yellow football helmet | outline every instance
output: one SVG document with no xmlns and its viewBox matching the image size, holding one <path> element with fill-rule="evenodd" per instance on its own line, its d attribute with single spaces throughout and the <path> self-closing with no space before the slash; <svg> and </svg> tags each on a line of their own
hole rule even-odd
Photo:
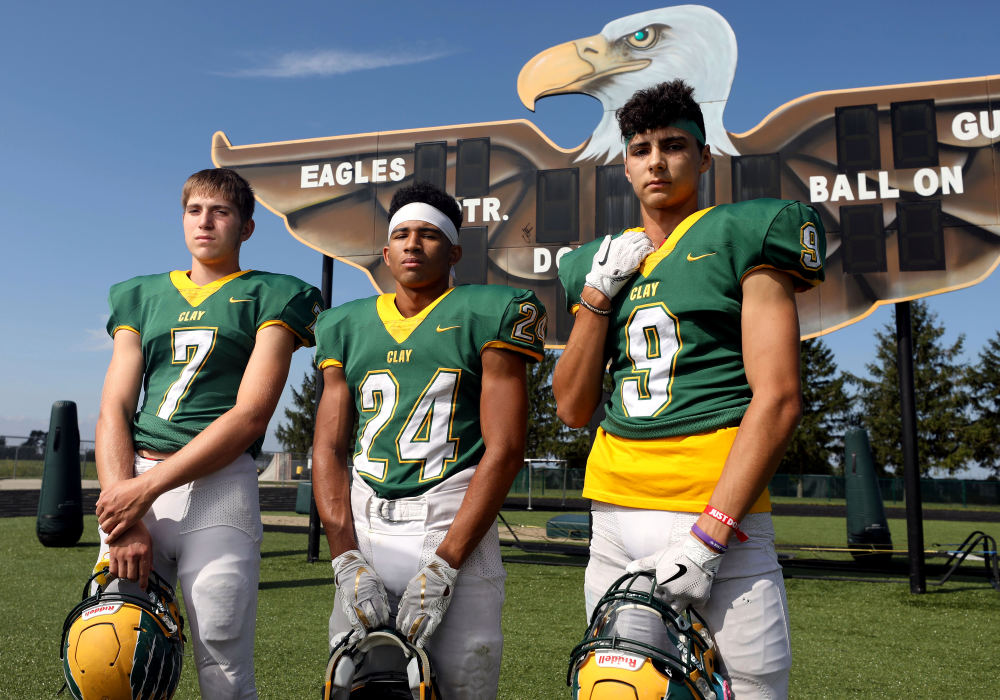
<svg viewBox="0 0 1000 700">
<path fill-rule="evenodd" d="M 322 700 L 440 700 L 433 671 L 425 651 L 411 643 L 394 629 L 387 628 L 370 632 L 359 639 L 352 632 L 333 647 L 328 664 L 322 694 Z"/>
<path fill-rule="evenodd" d="M 82 600 L 65 619 L 60 652 L 66 684 L 72 696 L 78 700 L 169 700 L 176 690 L 181 672 L 183 644 L 183 622 L 171 587 L 154 572 L 150 573 L 147 589 L 143 591 L 136 582 L 110 576 L 106 561 L 101 560 L 85 586 Z"/>
<path fill-rule="evenodd" d="M 623 575 L 608 590 L 595 608 L 584 640 L 573 649 L 567 679 L 575 700 L 728 700 L 732 697 L 728 682 L 718 673 L 714 640 L 704 620 L 692 609 L 677 613 L 654 595 L 655 579 L 647 572 Z"/>
</svg>

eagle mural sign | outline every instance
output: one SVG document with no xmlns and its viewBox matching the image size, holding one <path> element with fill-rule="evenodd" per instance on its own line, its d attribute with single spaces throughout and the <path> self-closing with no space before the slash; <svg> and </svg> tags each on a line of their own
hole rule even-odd
<svg viewBox="0 0 1000 700">
<path fill-rule="evenodd" d="M 516 120 L 235 146 L 221 131 L 212 138 L 214 164 L 235 169 L 251 182 L 262 204 L 282 217 L 296 240 L 365 271 L 378 291 L 391 287 L 391 278 L 380 263 L 390 198 L 399 186 L 421 179 L 439 185 L 459 199 L 465 216 L 459 239 L 465 253 L 456 271 L 457 283 L 495 283 L 532 289 L 550 310 L 549 341 L 554 347 L 564 344 L 571 326 L 556 273 L 561 255 L 572 248 L 639 221 L 638 203 L 624 176 L 622 145 L 613 113 L 636 89 L 679 77 L 691 84 L 703 109 L 714 162 L 702 185 L 703 206 L 768 196 L 807 201 L 821 213 L 827 232 L 827 282 L 798 298 L 802 331 L 806 338 L 834 330 L 867 316 L 878 306 L 972 285 L 986 278 L 1000 262 L 1000 164 L 1000 75 L 943 82 L 909 84 L 810 94 L 780 107 L 743 135 L 730 133 L 723 127 L 723 114 L 737 63 L 736 39 L 727 21 L 713 10 L 699 6 L 676 6 L 632 15 L 609 22 L 600 33 L 545 49 L 523 67 L 517 80 L 518 97 L 531 110 L 539 99 L 570 93 L 589 94 L 602 102 L 604 116 L 589 138 L 576 149 L 561 149 L 528 120 Z"/>
</svg>

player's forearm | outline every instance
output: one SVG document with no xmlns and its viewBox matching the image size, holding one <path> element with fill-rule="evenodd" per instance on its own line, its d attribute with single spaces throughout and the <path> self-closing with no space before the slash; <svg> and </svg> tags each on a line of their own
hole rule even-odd
<svg viewBox="0 0 1000 700">
<path fill-rule="evenodd" d="M 459 510 L 444 539 L 435 552 L 456 569 L 461 567 L 491 527 L 495 527 L 496 519 L 515 477 L 523 465 L 523 442 L 521 448 L 511 444 L 503 449 L 487 450 L 476 469 Z"/>
<path fill-rule="evenodd" d="M 587 424 L 600 401 L 602 394 L 602 381 L 606 364 L 604 356 L 604 347 L 609 325 L 608 317 L 599 315 L 581 307 L 577 312 L 572 331 L 565 348 L 558 361 L 553 374 L 552 390 L 557 403 L 557 416 L 569 427 L 578 428 Z M 610 302 L 606 297 L 590 287 L 585 287 L 582 297 L 597 308 L 610 308 Z"/>
<path fill-rule="evenodd" d="M 312 469 L 313 491 L 319 517 L 323 525 L 332 558 L 357 547 L 350 496 L 350 488 L 351 474 L 347 462 L 346 450 L 322 449 L 314 446 L 313 465 Z"/>
<path fill-rule="evenodd" d="M 102 406 L 96 427 L 95 458 L 98 477 L 102 488 L 107 488 L 118 481 L 134 477 L 134 447 L 132 439 L 130 418 L 121 410 L 111 410 Z"/>
<path fill-rule="evenodd" d="M 238 405 L 221 415 L 185 446 L 165 459 L 154 469 L 149 470 L 139 477 L 144 480 L 147 491 L 155 497 L 167 491 L 213 473 L 226 466 L 242 455 L 265 432 L 271 413 L 255 406 L 245 407 Z"/>
<path fill-rule="evenodd" d="M 766 488 L 783 456 L 801 415 L 801 398 L 797 391 L 788 391 L 755 394 L 741 423 L 722 473 L 709 501 L 712 506 L 738 520 L 744 517 Z M 699 526 L 718 540 L 725 543 L 733 531 L 704 513 L 699 520 Z"/>
</svg>

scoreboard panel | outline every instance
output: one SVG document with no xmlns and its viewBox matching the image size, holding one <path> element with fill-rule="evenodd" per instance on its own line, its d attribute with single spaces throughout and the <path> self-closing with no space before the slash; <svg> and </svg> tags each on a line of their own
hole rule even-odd
<svg viewBox="0 0 1000 700">
<path fill-rule="evenodd" d="M 714 155 L 710 171 L 702 176 L 699 204 L 705 206 L 760 197 L 799 199 L 817 208 L 827 232 L 826 283 L 797 297 L 804 337 L 827 333 L 866 316 L 879 305 L 934 294 L 974 284 L 990 274 L 1000 261 L 1000 215 L 997 153 L 1000 141 L 999 76 L 974 79 L 817 93 L 781 106 L 750 132 L 728 135 L 736 155 Z M 638 203 L 619 163 L 584 156 L 586 144 L 570 151 L 557 146 L 528 121 L 516 120 L 233 147 L 221 131 L 214 136 L 212 154 L 216 165 L 235 168 L 251 182 L 262 204 L 284 218 L 295 239 L 367 272 L 376 290 L 390 289 L 392 281 L 381 263 L 389 200 L 398 187 L 416 180 L 428 180 L 456 196 L 463 208 L 464 223 L 459 236 L 465 255 L 455 271 L 458 284 L 489 282 L 533 289 L 550 311 L 550 346 L 563 345 L 572 325 L 557 277 L 559 259 L 569 250 L 602 235 L 640 224 Z"/>
</svg>

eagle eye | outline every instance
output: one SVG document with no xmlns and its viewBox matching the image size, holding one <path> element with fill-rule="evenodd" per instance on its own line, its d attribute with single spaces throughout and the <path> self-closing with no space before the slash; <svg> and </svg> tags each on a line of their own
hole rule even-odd
<svg viewBox="0 0 1000 700">
<path fill-rule="evenodd" d="M 647 49 L 653 46 L 657 40 L 657 30 L 653 27 L 645 27 L 625 37 L 626 42 L 633 48 L 643 49 Z"/>
</svg>

